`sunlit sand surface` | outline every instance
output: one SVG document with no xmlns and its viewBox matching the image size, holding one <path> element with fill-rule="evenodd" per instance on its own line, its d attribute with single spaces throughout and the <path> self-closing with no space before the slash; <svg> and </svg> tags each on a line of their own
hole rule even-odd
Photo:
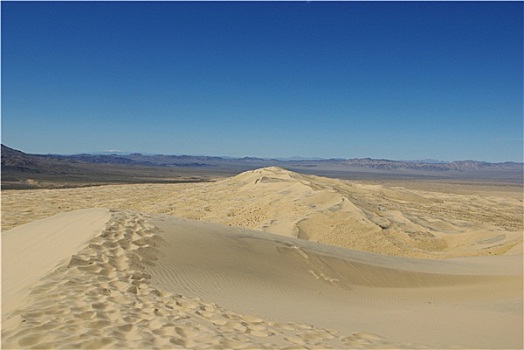
<svg viewBox="0 0 524 350">
<path fill-rule="evenodd" d="M 263 168 L 211 183 L 175 184 L 112 185 L 86 188 L 17 191 L 11 190 L 2 192 L 2 226 L 4 230 L 58 213 L 79 209 L 101 207 L 164 214 L 274 233 L 341 247 L 389 255 L 426 258 L 444 258 L 458 256 L 496 255 L 505 253 L 510 250 L 521 251 L 523 220 L 522 188 L 518 188 L 516 192 L 473 194 L 416 190 L 408 188 L 367 184 L 298 174 L 279 168 Z"/>
<path fill-rule="evenodd" d="M 164 185 L 120 185 L 73 189 L 6 191 L 2 192 L 2 348 L 288 348 L 523 348 L 522 327 L 522 199 L 515 195 L 461 194 L 367 184 L 302 175 L 275 168 L 264 168 L 212 183 Z"/>
</svg>

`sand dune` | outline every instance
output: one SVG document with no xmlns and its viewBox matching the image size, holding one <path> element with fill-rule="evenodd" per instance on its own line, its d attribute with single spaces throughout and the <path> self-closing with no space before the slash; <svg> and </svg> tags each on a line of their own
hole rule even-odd
<svg viewBox="0 0 524 350">
<path fill-rule="evenodd" d="M 499 255 L 512 251 L 522 252 L 523 210 L 522 187 L 507 195 L 471 194 L 417 190 L 409 188 L 367 184 L 303 175 L 273 167 L 254 170 L 212 183 L 161 185 L 120 185 L 70 189 L 11 191 L 2 191 L 2 227 L 6 229 L 65 211 L 95 207 L 124 209 L 152 213 L 158 213 L 280 234 L 330 245 L 375 253 L 418 258 L 444 258 L 464 256 Z"/>
<path fill-rule="evenodd" d="M 19 299 L 23 299 L 26 292 L 31 290 L 30 286 L 36 283 L 43 276 L 53 270 L 55 266 L 68 259 L 89 239 L 99 234 L 110 217 L 109 211 L 104 209 L 91 209 L 62 214 L 18 227 L 12 230 L 2 233 L 2 312 L 9 312 Z"/>
<path fill-rule="evenodd" d="M 523 348 L 522 198 L 514 195 L 460 194 L 351 182 L 297 174 L 278 168 L 263 168 L 211 183 L 166 185 L 127 185 L 58 190 L 2 191 L 2 348 L 266 348 L 270 349 L 331 348 Z"/>
<path fill-rule="evenodd" d="M 25 282 L 17 287 L 30 293 L 23 298 L 3 300 L 2 348 L 390 348 L 445 347 L 522 348 L 522 268 L 520 256 L 465 258 L 435 261 L 383 256 L 327 246 L 290 237 L 165 216 L 125 211 L 111 211 L 109 218 L 105 209 L 62 214 L 3 233 L 3 252 L 30 246 L 33 239 L 48 243 L 22 260 L 36 267 L 49 246 L 55 246 L 55 262 L 50 261 L 40 272 L 40 279 L 30 284 Z M 76 251 L 65 262 L 61 257 L 72 252 L 65 242 L 77 233 Z M 13 264 L 5 264 L 2 271 L 12 276 L 18 268 Z M 84 230 L 71 223 L 75 222 L 92 224 Z M 25 233 L 25 242 L 17 240 L 17 231 Z"/>
</svg>

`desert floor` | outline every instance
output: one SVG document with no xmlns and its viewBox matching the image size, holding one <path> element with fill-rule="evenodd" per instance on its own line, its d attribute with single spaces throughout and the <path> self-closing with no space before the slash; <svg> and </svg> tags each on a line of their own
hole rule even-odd
<svg viewBox="0 0 524 350">
<path fill-rule="evenodd" d="M 277 168 L 264 168 L 208 183 L 117 185 L 70 189 L 2 190 L 2 348 L 409 348 L 522 348 L 522 264 L 523 202 L 521 185 L 454 183 L 423 181 L 356 182 L 302 175 Z"/>
</svg>

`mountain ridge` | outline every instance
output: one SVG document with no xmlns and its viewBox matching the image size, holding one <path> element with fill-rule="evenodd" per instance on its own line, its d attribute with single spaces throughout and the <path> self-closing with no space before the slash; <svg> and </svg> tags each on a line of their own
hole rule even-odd
<svg viewBox="0 0 524 350">
<path fill-rule="evenodd" d="M 251 157 L 236 158 L 209 156 L 171 155 L 145 155 L 140 153 L 120 154 L 80 154 L 74 155 L 30 154 L 2 145 L 1 152 L 2 189 L 15 188 L 72 187 L 117 183 L 168 183 L 210 181 L 216 178 L 235 175 L 245 171 L 274 166 L 283 168 L 299 173 L 336 178 L 369 180 L 378 179 L 409 179 L 474 180 L 516 183 L 520 184 L 524 181 L 523 164 L 515 162 L 494 163 L 475 161 L 457 161 L 444 163 L 363 158 L 349 159 L 295 160 L 266 159 Z"/>
<path fill-rule="evenodd" d="M 9 163 L 8 157 L 13 155 L 33 157 L 33 161 L 44 158 L 88 163 L 119 164 L 154 166 L 212 166 L 219 162 L 260 162 L 269 166 L 281 164 L 283 165 L 297 163 L 311 163 L 310 165 L 330 163 L 336 163 L 340 165 L 374 169 L 392 170 L 399 169 L 408 169 L 438 171 L 457 170 L 455 171 L 473 170 L 487 168 L 522 168 L 524 163 L 511 161 L 501 162 L 493 162 L 473 160 L 467 160 L 443 161 L 430 159 L 424 160 L 398 160 L 366 158 L 318 158 L 292 157 L 286 158 L 230 157 L 195 155 L 191 155 L 126 153 L 121 152 L 113 153 L 84 153 L 67 155 L 57 154 L 29 154 L 9 147 L 2 144 L 2 166 L 4 166 L 4 154 L 6 154 L 6 162 Z"/>
</svg>

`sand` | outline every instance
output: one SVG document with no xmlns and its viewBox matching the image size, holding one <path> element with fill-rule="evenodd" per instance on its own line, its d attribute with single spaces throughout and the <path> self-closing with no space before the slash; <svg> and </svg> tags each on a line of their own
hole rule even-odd
<svg viewBox="0 0 524 350">
<path fill-rule="evenodd" d="M 523 210 L 522 187 L 517 187 L 511 192 L 494 191 L 481 194 L 470 184 L 471 194 L 454 192 L 457 186 L 451 187 L 451 191 L 430 191 L 405 187 L 368 184 L 298 174 L 279 168 L 270 167 L 247 172 L 212 183 L 184 184 L 171 184 L 116 185 L 85 188 L 42 190 L 10 190 L 2 192 L 2 228 L 6 230 L 28 222 L 66 211 L 89 208 L 111 208 L 163 214 L 273 233 L 356 250 L 397 256 L 438 259 L 451 257 L 506 254 L 510 250 L 522 252 Z M 434 187 L 442 188 L 439 181 Z"/>
<path fill-rule="evenodd" d="M 300 175 L 273 168 L 248 172 L 213 184 L 185 185 L 144 185 L 133 190 L 128 186 L 106 186 L 89 189 L 47 190 L 6 192 L 2 199 L 2 220 L 15 223 L 12 229 L 2 231 L 2 348 L 282 348 L 523 348 L 522 261 L 522 229 L 515 218 L 523 210 L 518 198 L 443 193 L 387 188 Z M 448 246 L 439 250 L 425 249 L 408 235 L 395 251 L 381 237 L 389 229 L 371 230 L 378 221 L 385 226 L 387 221 L 401 233 L 404 227 L 430 230 L 436 239 L 444 239 Z M 331 238 L 338 232 L 351 236 L 323 244 L 322 222 Z M 371 207 L 379 199 L 385 210 Z M 89 205 L 100 209 L 70 210 Z M 397 255 L 378 254 L 368 247 Z M 329 228 L 338 223 L 340 231 Z M 349 232 L 351 221 L 357 227 Z M 467 213 L 474 206 L 480 211 Z M 357 250 L 346 246 L 355 243 Z M 188 215 L 171 216 L 176 212 Z"/>
<path fill-rule="evenodd" d="M 118 185 L 71 189 L 2 191 L 2 228 L 6 230 L 31 221 L 66 211 L 89 208 L 111 208 L 163 214 L 280 234 L 335 246 L 381 254 L 409 257 L 438 259 L 463 256 L 500 255 L 512 250 L 522 252 L 523 209 L 522 188 L 517 186 L 511 191 L 502 192 L 497 190 L 481 194 L 471 184 L 463 185 L 457 195 L 457 186 L 452 187 L 452 192 L 441 192 L 442 182 L 426 183 L 426 188 L 436 187 L 435 191 L 354 182 L 303 175 L 272 167 L 251 171 L 212 183 L 160 185 L 156 184 L 132 185 Z"/>
<path fill-rule="evenodd" d="M 36 283 L 44 275 L 50 271 L 58 264 L 68 259 L 79 250 L 86 241 L 99 234 L 101 230 L 110 217 L 109 211 L 102 209 L 90 209 L 61 214 L 29 224 L 23 225 L 9 231 L 2 233 L 2 307 L 3 312 L 9 312 L 16 301 L 25 298 L 24 292 L 30 290 L 30 286 Z"/>
</svg>

